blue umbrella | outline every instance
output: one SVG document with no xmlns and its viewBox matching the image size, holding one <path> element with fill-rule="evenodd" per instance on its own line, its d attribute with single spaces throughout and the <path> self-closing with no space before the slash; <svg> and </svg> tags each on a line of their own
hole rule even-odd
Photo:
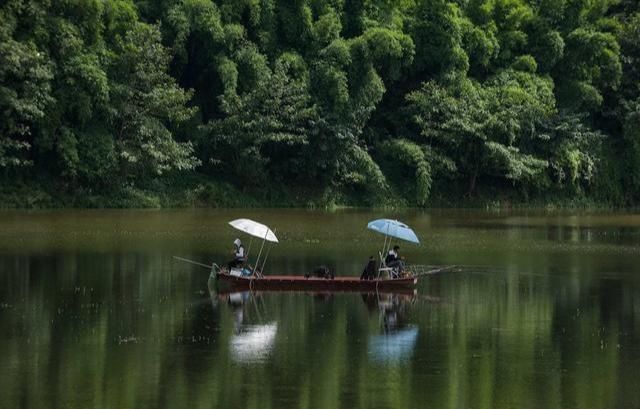
<svg viewBox="0 0 640 409">
<path fill-rule="evenodd" d="M 421 243 L 413 230 L 405 224 L 396 220 L 386 219 L 378 219 L 368 223 L 367 228 L 387 236 L 396 238 L 417 244 Z"/>
</svg>

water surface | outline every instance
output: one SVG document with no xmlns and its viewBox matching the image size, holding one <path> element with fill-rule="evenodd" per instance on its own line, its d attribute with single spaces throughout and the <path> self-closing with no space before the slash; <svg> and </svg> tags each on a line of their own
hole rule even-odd
<svg viewBox="0 0 640 409">
<path fill-rule="evenodd" d="M 419 212 L 270 210 L 172 210 L 166 211 L 0 211 L 0 408 L 517 408 L 601 408 L 640 407 L 640 215 L 629 213 L 580 213 L 444 211 Z M 173 254 L 206 263 L 227 260 L 236 232 L 225 223 L 236 217 L 251 217 L 274 227 L 281 243 L 270 252 L 266 273 L 301 274 L 322 263 L 341 275 L 359 274 L 367 258 L 383 245 L 381 237 L 363 228 L 369 219 L 392 216 L 412 225 L 423 241 L 421 247 L 401 243 L 401 253 L 416 264 L 457 264 L 459 270 L 422 279 L 415 295 L 309 294 L 232 294 L 216 292 L 206 269 L 174 261 Z"/>
</svg>

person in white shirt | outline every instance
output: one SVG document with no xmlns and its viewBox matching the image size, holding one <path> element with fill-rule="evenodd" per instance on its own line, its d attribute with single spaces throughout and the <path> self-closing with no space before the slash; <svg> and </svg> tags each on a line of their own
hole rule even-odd
<svg viewBox="0 0 640 409">
<path fill-rule="evenodd" d="M 228 263 L 228 269 L 231 270 L 232 268 L 239 267 L 243 265 L 245 261 L 245 251 L 240 239 L 237 237 L 234 241 L 235 250 L 233 251 L 234 259 Z"/>
</svg>

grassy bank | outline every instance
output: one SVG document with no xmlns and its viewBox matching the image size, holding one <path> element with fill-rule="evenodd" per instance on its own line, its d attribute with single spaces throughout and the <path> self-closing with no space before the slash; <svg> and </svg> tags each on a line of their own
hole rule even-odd
<svg viewBox="0 0 640 409">
<path fill-rule="evenodd" d="M 223 181 L 214 181 L 196 173 L 188 173 L 178 176 L 168 177 L 140 183 L 144 188 L 131 185 L 106 190 L 70 188 L 61 181 L 43 179 L 39 182 L 11 181 L 4 180 L 0 185 L 0 208 L 9 209 L 87 208 L 185 208 L 194 207 L 223 208 L 284 207 L 329 208 L 343 205 L 350 206 L 368 206 L 375 205 L 371 198 L 340 194 L 325 190 L 321 191 L 313 188 L 293 190 L 271 186 L 266 186 L 249 190 Z"/>
</svg>

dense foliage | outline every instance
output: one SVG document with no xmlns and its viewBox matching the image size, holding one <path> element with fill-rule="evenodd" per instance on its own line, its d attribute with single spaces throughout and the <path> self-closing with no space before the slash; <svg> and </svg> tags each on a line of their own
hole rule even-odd
<svg viewBox="0 0 640 409">
<path fill-rule="evenodd" d="M 38 186 L 53 195 L 110 197 L 167 188 L 206 204 L 219 204 L 227 186 L 236 194 L 289 203 L 339 203 L 428 205 L 435 201 L 482 197 L 502 197 L 518 201 L 546 197 L 583 198 L 620 205 L 635 204 L 640 195 L 640 6 L 636 0 L 4 0 L 0 6 L 0 167 L 1 195 L 24 186 Z"/>
</svg>

